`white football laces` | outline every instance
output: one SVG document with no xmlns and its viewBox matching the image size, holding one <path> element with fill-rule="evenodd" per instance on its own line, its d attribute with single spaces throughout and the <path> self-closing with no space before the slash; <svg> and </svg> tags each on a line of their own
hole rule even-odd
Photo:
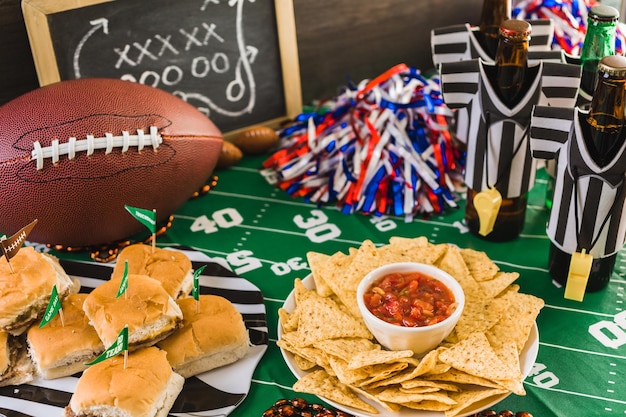
<svg viewBox="0 0 626 417">
<path fill-rule="evenodd" d="M 33 142 L 33 149 L 31 152 L 32 159 L 36 161 L 36 167 L 38 171 L 44 168 L 44 160 L 51 159 L 53 164 L 58 163 L 61 157 L 67 156 L 70 161 L 75 158 L 77 153 L 86 152 L 87 156 L 91 155 L 97 150 L 105 149 L 105 154 L 109 154 L 115 149 L 121 148 L 122 153 L 126 153 L 131 147 L 140 151 L 147 147 L 152 147 L 155 151 L 163 142 L 162 136 L 158 134 L 158 130 L 156 126 L 151 126 L 147 135 L 142 129 L 138 129 L 136 135 L 131 135 L 128 131 L 123 131 L 121 136 L 115 136 L 110 133 L 105 133 L 105 136 L 96 138 L 92 135 L 87 135 L 85 139 L 78 140 L 76 137 L 70 137 L 67 142 L 60 143 L 58 139 L 53 139 L 50 146 L 42 147 L 39 141 Z"/>
</svg>

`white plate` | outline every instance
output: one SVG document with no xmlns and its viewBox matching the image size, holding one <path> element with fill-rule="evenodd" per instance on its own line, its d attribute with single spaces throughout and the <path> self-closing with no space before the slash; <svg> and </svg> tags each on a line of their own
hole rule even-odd
<svg viewBox="0 0 626 417">
<path fill-rule="evenodd" d="M 385 409 L 362 396 L 360 397 L 380 411 L 377 415 L 361 411 L 335 402 L 327 399 L 323 398 L 324 401 L 336 408 L 359 417 L 441 417 L 446 415 L 442 412 L 425 411 L 403 408 L 398 412 L 392 412 Z M 538 353 L 539 341 L 538 330 L 536 324 L 532 329 L 527 342 L 520 355 L 520 362 L 524 378 L 529 374 L 535 362 Z M 467 417 L 486 409 L 501 401 L 511 394 L 509 393 L 492 397 L 476 403 L 463 414 L 458 417 Z M 282 349 L 280 350 L 286 363 L 294 375 L 298 378 L 305 376 L 308 372 L 302 370 L 296 365 L 293 354 Z M 295 301 L 294 292 L 292 291 L 287 298 L 283 306 L 286 311 L 293 312 L 296 306 Z M 315 289 L 315 282 L 310 274 L 303 281 L 304 286 L 308 289 Z M 279 340 L 282 335 L 282 327 L 279 319 L 278 328 L 278 334 Z"/>
<path fill-rule="evenodd" d="M 195 251 L 184 251 L 197 268 L 201 265 L 208 265 L 199 278 L 201 293 L 209 293 L 223 296 L 231 301 L 242 314 L 251 339 L 252 346 L 248 354 L 243 358 L 235 363 L 188 378 L 170 413 L 177 416 L 227 416 L 244 400 L 250 389 L 252 374 L 267 348 L 268 339 L 265 308 L 262 295 L 258 287 L 211 260 L 202 253 Z M 38 379 L 28 384 L 0 388 L 0 416 L 57 416 L 63 414 L 63 408 L 67 405 L 80 375 L 50 380 Z M 81 280 L 81 292 L 89 292 L 110 277 L 113 265 L 99 263 L 67 261 L 60 261 L 68 274 Z"/>
</svg>

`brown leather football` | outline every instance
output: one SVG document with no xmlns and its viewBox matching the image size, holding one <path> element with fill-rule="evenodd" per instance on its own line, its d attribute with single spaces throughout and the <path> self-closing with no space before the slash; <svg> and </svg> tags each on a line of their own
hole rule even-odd
<svg viewBox="0 0 626 417">
<path fill-rule="evenodd" d="M 148 230 L 125 209 L 125 205 L 156 211 L 157 222 L 163 222 L 204 185 L 215 167 L 223 142 L 222 134 L 212 121 L 194 107 L 168 92 L 151 87 L 126 81 L 94 78 L 63 81 L 36 89 L 0 106 L 0 233 L 11 235 L 35 219 L 39 221 L 28 237 L 29 241 L 75 247 L 105 245 Z"/>
</svg>

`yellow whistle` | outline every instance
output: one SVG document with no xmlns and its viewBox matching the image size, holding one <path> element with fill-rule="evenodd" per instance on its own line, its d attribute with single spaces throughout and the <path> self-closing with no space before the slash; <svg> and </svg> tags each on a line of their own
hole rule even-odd
<svg viewBox="0 0 626 417">
<path fill-rule="evenodd" d="M 479 228 L 479 234 L 482 236 L 486 236 L 492 232 L 502 201 L 501 193 L 495 187 L 489 187 L 488 189 L 478 192 L 474 197 L 473 203 L 478 215 L 480 227 Z"/>
<path fill-rule="evenodd" d="M 592 255 L 588 254 L 584 248 L 582 251 L 573 253 L 571 257 L 570 263 L 564 296 L 564 298 L 579 301 L 583 301 L 585 291 L 592 266 L 593 259 Z"/>
</svg>

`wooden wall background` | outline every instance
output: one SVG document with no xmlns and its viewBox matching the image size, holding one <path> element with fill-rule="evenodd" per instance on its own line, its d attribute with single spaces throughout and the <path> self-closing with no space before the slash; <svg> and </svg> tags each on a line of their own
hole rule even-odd
<svg viewBox="0 0 626 417">
<path fill-rule="evenodd" d="M 430 46 L 430 29 L 456 23 L 478 23 L 482 0 L 294 0 L 301 78 L 304 103 L 335 96 L 339 88 L 350 80 L 355 82 L 374 77 L 397 63 L 403 63 L 425 71 L 432 69 Z M 0 0 L 0 105 L 39 86 L 22 15 L 20 0 Z"/>
</svg>

